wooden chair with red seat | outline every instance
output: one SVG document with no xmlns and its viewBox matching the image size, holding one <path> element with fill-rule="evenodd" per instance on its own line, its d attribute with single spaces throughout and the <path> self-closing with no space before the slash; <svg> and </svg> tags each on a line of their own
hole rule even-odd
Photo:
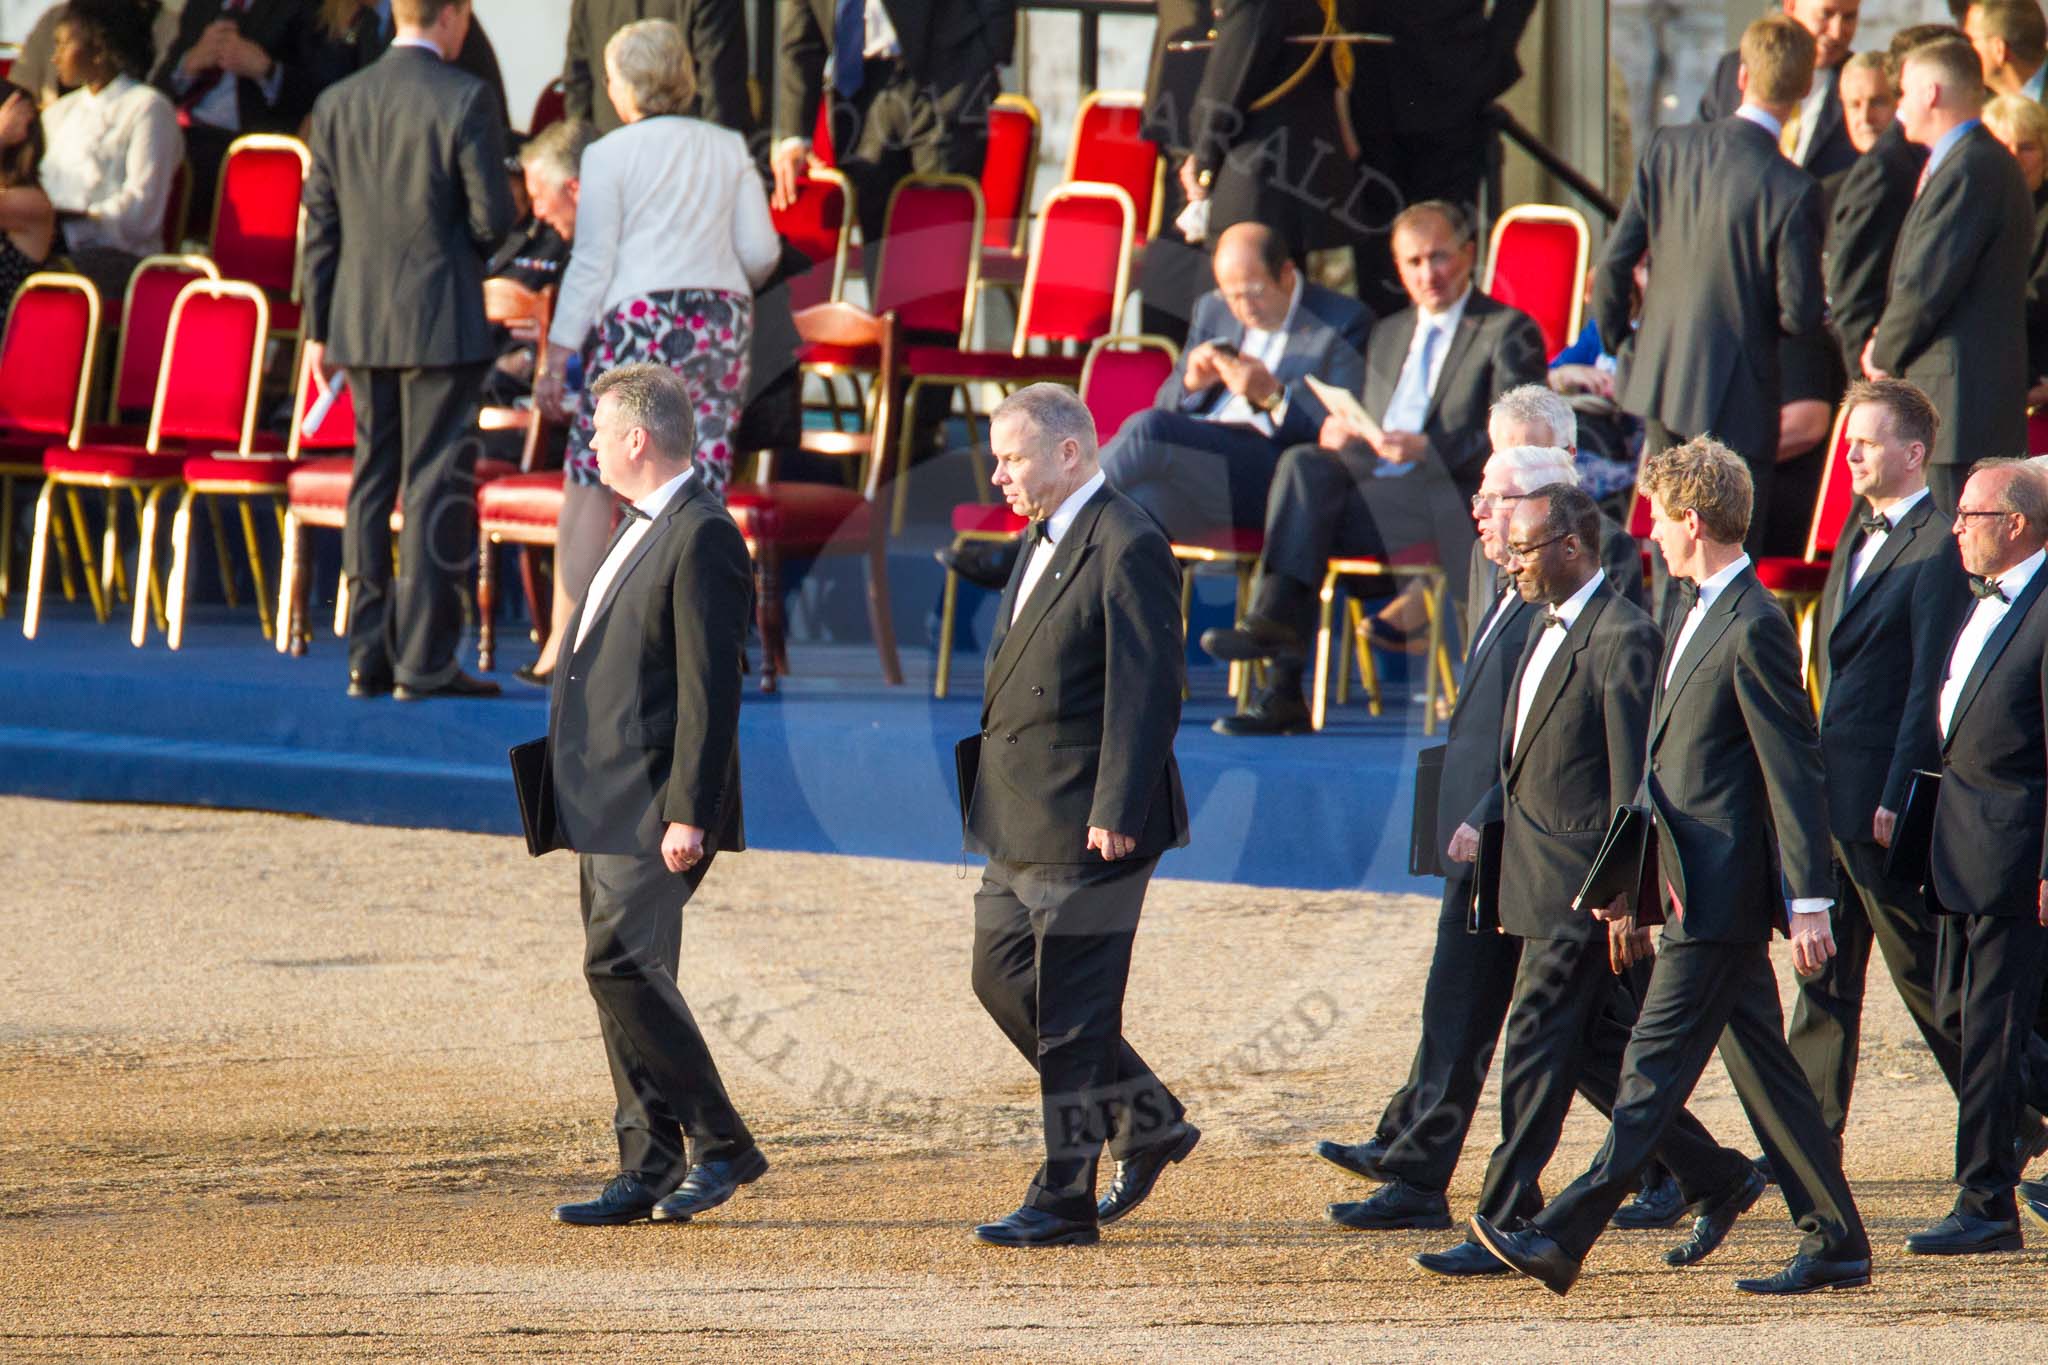
<svg viewBox="0 0 2048 1365">
<path fill-rule="evenodd" d="M 766 455 L 757 482 L 728 486 L 726 503 L 747 544 L 755 565 L 757 621 L 762 643 L 762 691 L 775 692 L 778 676 L 789 672 L 781 598 L 780 568 L 785 559 L 856 553 L 866 555 L 868 615 L 886 683 L 898 686 L 903 680 L 888 597 L 885 520 L 879 500 L 902 413 L 897 384 L 902 350 L 900 320 L 890 313 L 877 317 L 845 303 L 828 303 L 795 314 L 795 326 L 805 344 L 859 349 L 874 354 L 877 362 L 871 423 L 867 432 L 804 431 L 799 448 L 818 455 L 864 461 L 859 490 L 825 484 L 775 481 Z"/>
<path fill-rule="evenodd" d="M 1581 327 L 1591 239 L 1590 229 L 1583 215 L 1568 207 L 1526 203 L 1509 209 L 1498 219 L 1491 234 L 1480 290 L 1498 301 L 1522 310 L 1536 321 L 1543 336 L 1546 356 L 1554 356 L 1577 340 Z"/>
<path fill-rule="evenodd" d="M 299 290 L 306 220 L 301 203 L 303 186 L 311 168 L 310 152 L 298 138 L 276 134 L 245 134 L 232 141 L 220 169 L 210 235 L 211 255 L 225 277 L 254 283 L 266 292 L 274 332 L 296 339 L 302 323 Z"/>
<path fill-rule="evenodd" d="M 566 88 L 559 76 L 549 82 L 542 90 L 536 99 L 525 136 L 529 139 L 536 136 L 546 128 L 566 118 Z"/>
<path fill-rule="evenodd" d="M 1112 335 L 1095 340 L 1085 357 L 1080 382 L 1080 395 L 1094 419 L 1099 443 L 1106 445 L 1130 416 L 1153 405 L 1158 389 L 1178 361 L 1178 348 L 1168 338 L 1142 335 Z M 1000 542 L 1014 539 L 1028 523 L 1003 505 L 972 503 L 956 505 L 951 514 L 955 549 L 975 541 Z M 949 567 L 945 578 L 934 681 L 934 698 L 945 699 L 950 688 L 951 656 L 957 620 L 958 573 Z M 1185 628 L 1188 595 L 1183 589 L 1183 623 Z"/>
<path fill-rule="evenodd" d="M 53 439 L 75 446 L 81 441 L 102 312 L 97 290 L 84 276 L 45 271 L 29 276 L 18 289 L 8 311 L 4 336 L 0 336 L 0 615 L 4 615 L 12 587 L 16 479 L 42 480 L 44 455 Z M 67 600 L 75 599 L 77 588 L 71 565 L 68 539 L 59 524 L 52 525 L 60 552 L 61 580 Z"/>
<path fill-rule="evenodd" d="M 994 383 L 1007 389 L 1042 380 L 1079 385 L 1086 353 L 1032 352 L 1031 344 L 1085 347 L 1116 330 L 1130 282 L 1132 203 L 1120 188 L 1103 184 L 1072 184 L 1059 187 L 1041 209 L 1012 347 L 1002 351 L 911 344 L 904 365 L 910 381 L 903 405 L 914 412 L 917 396 L 925 387 L 942 386 L 959 390 L 976 383 Z M 913 433 L 905 422 L 899 449 L 891 530 L 899 533 L 904 520 Z"/>
<path fill-rule="evenodd" d="M 153 560 L 159 508 L 164 492 L 181 484 L 185 458 L 227 447 L 247 453 L 255 448 L 257 387 L 268 320 L 267 303 L 260 288 L 241 282 L 195 279 L 182 288 L 173 306 L 156 391 L 146 429 L 118 428 L 88 436 L 76 446 L 52 446 L 44 456 L 45 485 L 38 500 L 24 635 L 33 639 L 40 621 L 41 596 L 54 501 L 62 489 L 78 537 L 96 617 L 104 623 L 111 611 L 112 566 L 119 560 L 120 493 L 129 493 L 140 523 L 135 595 L 138 618 L 154 607 L 160 626 L 169 624 Z M 81 493 L 90 488 L 105 494 L 102 583 L 94 578 Z"/>
<path fill-rule="evenodd" d="M 1819 605 L 1831 561 L 1855 498 L 1847 466 L 1846 417 L 1847 405 L 1837 410 L 1828 445 L 1829 455 L 1815 503 L 1805 550 L 1801 556 L 1762 556 L 1753 564 L 1760 583 L 1775 596 L 1792 620 L 1800 642 L 1802 661 L 1810 692 L 1818 706 L 1817 673 L 1811 666 L 1814 651 L 1818 646 Z"/>
<path fill-rule="evenodd" d="M 485 408 L 479 418 L 483 430 L 519 429 L 525 433 L 518 472 L 488 478 L 480 470 L 477 497 L 479 552 L 477 598 L 479 668 L 488 673 L 495 665 L 496 547 L 507 542 L 521 546 L 521 581 L 536 631 L 543 639 L 549 624 L 550 596 L 542 592 L 533 551 L 555 548 L 557 527 L 563 503 L 563 473 L 559 468 L 539 469 L 540 442 L 548 424 L 536 408 Z M 508 280 L 492 279 L 485 282 L 486 315 L 491 321 L 537 338 L 535 386 L 547 375 L 545 338 L 551 322 L 554 288 L 531 291 Z"/>
<path fill-rule="evenodd" d="M 986 149 L 980 181 L 987 213 L 982 240 L 981 286 L 1016 291 L 1023 278 L 1028 240 L 1028 225 L 1040 145 L 1041 117 L 1036 105 L 1022 94 L 1005 93 L 997 95 L 989 111 Z"/>
</svg>

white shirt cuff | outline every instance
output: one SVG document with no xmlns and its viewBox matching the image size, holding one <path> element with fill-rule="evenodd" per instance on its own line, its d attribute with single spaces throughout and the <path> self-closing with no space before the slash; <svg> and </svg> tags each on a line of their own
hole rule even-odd
<svg viewBox="0 0 2048 1365">
<path fill-rule="evenodd" d="M 1833 898 L 1795 898 L 1789 901 L 1790 914 L 1826 913 L 1834 903 Z"/>
<path fill-rule="evenodd" d="M 779 153 L 791 147 L 797 148 L 808 153 L 811 146 L 810 140 L 802 137 L 786 137 L 776 144 L 775 151 Z"/>
</svg>

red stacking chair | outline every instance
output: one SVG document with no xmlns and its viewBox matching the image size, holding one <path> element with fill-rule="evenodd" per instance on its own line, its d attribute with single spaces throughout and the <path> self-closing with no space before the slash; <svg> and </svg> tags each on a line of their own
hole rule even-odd
<svg viewBox="0 0 2048 1365">
<path fill-rule="evenodd" d="M 882 481 L 903 408 L 896 393 L 901 347 L 898 320 L 891 315 L 875 316 L 843 303 L 830 303 L 796 313 L 794 322 L 804 343 L 862 349 L 877 357 L 872 423 L 868 432 L 803 431 L 800 448 L 819 455 L 865 461 L 859 490 L 819 483 L 774 481 L 768 455 L 763 457 L 760 481 L 729 486 L 726 504 L 748 545 L 755 565 L 757 622 L 762 642 L 762 691 L 774 692 L 778 675 L 789 671 L 780 594 L 780 566 L 785 558 L 857 553 L 866 555 L 868 613 L 885 681 L 894 686 L 903 682 L 888 597 L 885 527 L 879 503 Z"/>
<path fill-rule="evenodd" d="M 837 165 L 833 143 L 829 99 L 821 99 L 815 121 L 810 156 L 827 168 Z"/>
<path fill-rule="evenodd" d="M 519 472 L 486 479 L 487 470 L 479 470 L 476 502 L 480 544 L 477 587 L 479 667 L 488 672 L 494 666 L 496 581 L 494 546 L 508 541 L 521 546 L 521 576 L 532 619 L 542 633 L 547 629 L 552 596 L 542 593 L 531 550 L 554 547 L 563 498 L 563 473 L 559 468 L 537 469 L 541 438 L 548 424 L 535 405 L 523 408 L 484 408 L 479 424 L 486 430 L 521 429 L 525 433 Z M 535 386 L 547 375 L 545 338 L 549 329 L 555 292 L 553 286 L 534 292 L 507 280 L 485 281 L 486 318 L 511 329 L 514 335 L 531 335 L 537 340 Z"/>
<path fill-rule="evenodd" d="M 309 433 L 303 426 L 322 397 L 320 387 L 311 376 L 310 356 L 302 347 L 287 454 L 293 463 L 287 477 L 275 636 L 277 651 L 304 654 L 311 635 L 304 623 L 309 561 L 305 529 L 313 526 L 338 530 L 344 525 L 349 488 L 352 483 L 356 429 L 352 390 L 337 377 L 338 393 L 319 424 Z M 335 632 L 342 635 L 345 625 L 345 604 L 338 595 Z"/>
<path fill-rule="evenodd" d="M 1586 220 L 1578 211 L 1565 207 L 1530 204 L 1511 208 L 1496 221 L 1489 244 L 1481 291 L 1501 302 L 1520 309 L 1536 321 L 1542 334 L 1547 356 L 1554 356 L 1576 340 L 1580 331 L 1591 236 Z"/>
<path fill-rule="evenodd" d="M 1139 247 L 1158 234 L 1163 206 L 1165 165 L 1159 145 L 1142 134 L 1145 106 L 1143 92 L 1096 91 L 1083 98 L 1077 112 L 1065 168 L 1065 182 L 1096 182 L 1119 186 L 1129 197 L 1134 208 L 1133 243 Z"/>
<path fill-rule="evenodd" d="M 175 301 L 186 286 L 198 279 L 219 279 L 219 271 L 208 257 L 193 254 L 149 256 L 140 261 L 131 273 L 123 297 L 113 386 L 107 406 L 107 421 L 139 425 L 155 400 L 169 322 Z M 112 433 L 95 429 L 86 434 L 93 440 Z"/>
<path fill-rule="evenodd" d="M 180 484 L 184 458 L 226 447 L 245 455 L 254 450 L 258 382 L 269 313 L 261 290 L 247 283 L 199 279 L 188 282 L 173 305 L 155 398 L 146 430 L 118 429 L 72 446 L 54 445 L 44 455 L 45 484 L 38 501 L 24 634 L 33 639 L 39 622 L 44 570 L 55 496 L 62 488 L 74 526 L 80 529 L 80 551 L 96 616 L 103 623 L 110 614 L 109 592 L 120 582 L 119 493 L 128 491 L 141 521 L 135 594 L 139 613 L 154 603 L 161 613 L 161 590 L 152 567 L 158 510 L 164 491 Z M 80 493 L 87 488 L 102 490 L 106 504 L 100 577 L 95 579 Z"/>
<path fill-rule="evenodd" d="M 564 82 L 558 77 L 546 85 L 538 97 L 532 111 L 526 136 L 531 139 L 549 126 L 564 119 L 566 115 L 566 92 Z"/>
<path fill-rule="evenodd" d="M 220 171 L 210 238 L 212 256 L 226 278 L 249 281 L 263 289 L 268 297 L 272 328 L 282 335 L 297 336 L 302 311 L 298 293 L 305 232 L 301 199 L 304 182 L 311 169 L 310 152 L 297 138 L 273 134 L 246 134 L 232 141 Z"/>
<path fill-rule="evenodd" d="M 82 276 L 49 272 L 30 275 L 13 297 L 0 343 L 0 614 L 4 614 L 12 585 L 15 479 L 42 479 L 44 455 L 53 438 L 75 446 L 81 439 L 100 322 L 100 302 L 94 285 Z M 62 555 L 62 580 L 67 598 L 76 597 L 67 542 L 61 536 L 61 526 L 55 526 Z"/>
<path fill-rule="evenodd" d="M 840 299 L 845 277 L 852 228 L 856 218 L 855 195 L 850 183 L 837 171 L 824 169 L 812 171 L 799 186 L 797 200 L 788 209 L 770 210 L 776 231 L 814 263 L 812 271 L 789 280 L 790 300 L 793 311 Z"/>
<path fill-rule="evenodd" d="M 987 145 L 980 182 L 987 212 L 983 237 L 982 285 L 1016 289 L 1024 275 L 1028 223 L 1040 143 L 1041 120 L 1038 109 L 1026 96 L 1006 92 L 997 96 L 989 110 Z"/>
<path fill-rule="evenodd" d="M 1802 556 L 1764 556 L 1754 566 L 1760 582 L 1784 605 L 1798 632 L 1804 661 L 1810 665 L 1812 653 L 1818 642 L 1817 624 L 1819 604 L 1835 546 L 1839 541 L 1855 496 L 1846 462 L 1848 447 L 1846 432 L 1847 405 L 1837 411 L 1828 446 L 1829 454 L 1813 513 L 1806 548 Z M 1808 667 L 1809 686 L 1814 672 Z"/>
</svg>

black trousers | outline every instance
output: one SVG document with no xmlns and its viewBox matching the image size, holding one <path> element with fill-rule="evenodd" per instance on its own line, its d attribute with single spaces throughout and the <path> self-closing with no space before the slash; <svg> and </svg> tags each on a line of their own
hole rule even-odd
<svg viewBox="0 0 2048 1365">
<path fill-rule="evenodd" d="M 1522 940 L 1508 934 L 1467 932 L 1464 907 L 1468 879 L 1447 879 L 1422 1004 L 1422 1029 L 1407 1080 L 1387 1104 L 1373 1135 L 1388 1149 L 1380 1164 L 1391 1175 L 1426 1190 L 1444 1191 L 1457 1166 L 1507 1013 L 1522 951 Z"/>
<path fill-rule="evenodd" d="M 1955 1179 L 1960 1189 L 1954 1211 L 1984 1218 L 2011 1220 L 2017 1215 L 2013 1189 L 2021 1174 L 2013 1140 L 2021 1125 L 2027 1053 L 2041 996 L 2044 956 L 2048 956 L 2048 932 L 2031 916 L 1944 915 L 1941 922 L 1937 972 L 1942 1013 L 1955 1021 L 1960 1043 Z"/>
<path fill-rule="evenodd" d="M 1869 1242 L 1841 1167 L 1839 1150 L 1820 1115 L 1818 1104 L 1785 1043 L 1777 984 L 1766 944 L 1674 941 L 1667 937 L 1661 946 L 1639 1018 L 1625 1051 L 1609 1136 L 1589 1169 L 1534 1218 L 1535 1225 L 1576 1259 L 1585 1257 L 1631 1190 L 1645 1161 L 1663 1145 L 1717 1045 L 1752 1128 L 1770 1161 L 1794 1222 L 1803 1230 L 1800 1253 L 1822 1260 L 1861 1260 L 1869 1255 Z"/>
<path fill-rule="evenodd" d="M 1973 462 L 1957 464 L 1930 464 L 1925 468 L 1931 500 L 1942 516 L 1950 522 L 1954 520 L 1964 486 L 1974 466 Z"/>
<path fill-rule="evenodd" d="M 659 1189 L 676 1183 L 691 1162 L 730 1160 L 753 1149 L 754 1139 L 734 1108 L 678 984 L 682 912 L 716 857 L 709 853 L 686 874 L 670 873 L 658 854 L 579 854 L 580 895 L 585 937 L 584 976 L 597 1005 L 601 1033 L 616 1093 L 614 1124 L 620 1151 L 620 1169 Z"/>
<path fill-rule="evenodd" d="M 1824 1121 L 1839 1140 L 1844 1129 L 1858 1063 L 1866 976 L 1873 943 L 1877 947 L 1897 991 L 1953 1092 L 1959 1084 L 1960 1041 L 1941 1019 L 1937 999 L 1937 917 L 1930 913 L 1919 885 L 1888 878 L 1883 870 L 1887 851 L 1873 842 L 1835 842 L 1837 896 L 1831 917 L 1836 952 L 1819 974 L 1801 981 L 1786 1040 L 1818 1100 Z"/>
<path fill-rule="evenodd" d="M 1154 407 L 1130 416 L 1100 454 L 1108 484 L 1140 504 L 1173 540 L 1228 527 L 1260 527 L 1281 448 L 1255 427 L 1212 422 L 1183 412 Z"/>
<path fill-rule="evenodd" d="M 455 655 L 462 624 L 459 586 L 473 576 L 476 551 L 474 464 L 480 445 L 473 432 L 475 406 L 488 363 L 415 369 L 351 368 L 347 372 L 356 414 L 355 468 L 343 534 L 344 573 L 349 583 L 348 655 L 351 671 L 428 689 L 446 683 L 459 670 Z M 388 516 L 402 493 L 404 518 L 399 547 L 399 571 L 394 577 Z"/>
<path fill-rule="evenodd" d="M 1157 858 L 1090 864 L 1030 864 L 990 860 L 976 895 L 972 979 L 975 993 L 991 1017 L 1039 1074 L 1046 1155 L 1024 1202 L 1061 1218 L 1095 1221 L 1097 1163 L 1105 1142 L 1116 1160 L 1181 1134 L 1184 1108 L 1122 1036 L 1122 1010 L 1139 914 Z"/>
<path fill-rule="evenodd" d="M 1637 1000 L 1611 970 L 1605 934 L 1587 941 L 1533 939 L 1524 943 L 1507 1028 L 1501 1087 L 1502 1142 L 1492 1154 L 1477 1209 L 1497 1225 L 1533 1216 L 1543 1207 L 1539 1180 L 1554 1153 L 1575 1091 L 1605 1115 L 1612 1115 L 1619 1091 L 1624 1057 L 1638 1013 Z M 1729 1192 L 1750 1175 L 1744 1154 L 1720 1146 L 1689 1111 L 1680 1108 L 1655 1147 L 1656 1158 L 1674 1175 L 1688 1204 Z"/>
</svg>

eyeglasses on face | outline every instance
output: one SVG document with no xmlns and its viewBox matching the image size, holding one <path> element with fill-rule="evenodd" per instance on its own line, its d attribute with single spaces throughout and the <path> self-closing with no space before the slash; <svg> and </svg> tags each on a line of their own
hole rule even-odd
<svg viewBox="0 0 2048 1365">
<path fill-rule="evenodd" d="M 1533 544 L 1518 546 L 1510 543 L 1507 548 L 1509 554 L 1524 562 L 1533 561 L 1541 550 L 1568 538 L 1571 533 L 1567 532 Z"/>
<path fill-rule="evenodd" d="M 1494 508 L 1515 502 L 1532 495 L 1524 493 L 1500 494 L 1488 494 L 1483 492 L 1472 495 L 1470 505 L 1474 513 L 1484 514 Z"/>
</svg>

